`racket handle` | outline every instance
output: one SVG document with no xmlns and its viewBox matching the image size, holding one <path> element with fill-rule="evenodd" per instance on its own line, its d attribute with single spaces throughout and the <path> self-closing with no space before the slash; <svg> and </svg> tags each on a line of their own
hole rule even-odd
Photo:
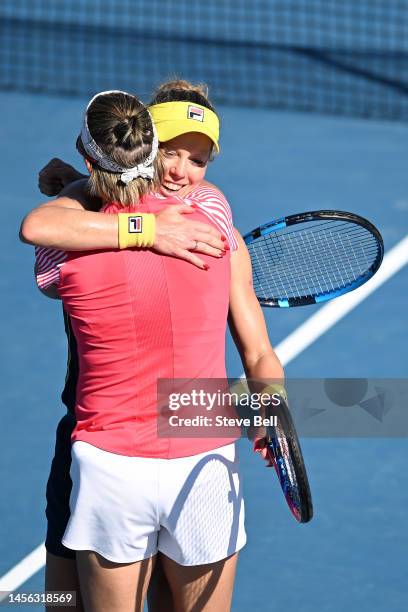
<svg viewBox="0 0 408 612">
<path fill-rule="evenodd" d="M 286 403 L 288 401 L 287 394 L 286 390 L 284 386 L 280 384 L 272 384 L 267 386 L 263 389 L 261 393 L 263 394 L 274 395 L 278 395 L 283 398 Z"/>
</svg>

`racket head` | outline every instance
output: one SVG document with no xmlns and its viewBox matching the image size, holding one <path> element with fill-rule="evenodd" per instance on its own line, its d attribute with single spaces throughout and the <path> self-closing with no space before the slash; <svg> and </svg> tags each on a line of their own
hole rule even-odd
<svg viewBox="0 0 408 612">
<path fill-rule="evenodd" d="M 300 444 L 292 418 L 285 400 L 280 396 L 279 408 L 276 410 L 277 422 L 276 426 L 268 426 L 267 431 L 267 441 L 266 450 L 270 465 L 274 467 L 283 493 L 289 509 L 296 520 L 301 523 L 308 523 L 313 518 L 313 506 L 310 486 Z"/>
<path fill-rule="evenodd" d="M 381 235 L 377 228 L 365 218 L 350 212 L 329 210 L 304 212 L 275 220 L 258 227 L 243 237 L 252 260 L 254 290 L 260 303 L 264 307 L 292 307 L 324 302 L 354 290 L 369 280 L 379 268 L 383 259 L 384 247 Z"/>
</svg>

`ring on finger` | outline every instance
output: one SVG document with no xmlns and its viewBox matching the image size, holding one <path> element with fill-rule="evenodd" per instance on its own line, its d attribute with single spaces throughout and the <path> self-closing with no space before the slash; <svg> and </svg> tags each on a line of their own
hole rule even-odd
<svg viewBox="0 0 408 612">
<path fill-rule="evenodd" d="M 195 240 L 195 244 L 192 250 L 194 251 L 197 250 L 198 246 L 198 242 L 199 241 Z"/>
</svg>

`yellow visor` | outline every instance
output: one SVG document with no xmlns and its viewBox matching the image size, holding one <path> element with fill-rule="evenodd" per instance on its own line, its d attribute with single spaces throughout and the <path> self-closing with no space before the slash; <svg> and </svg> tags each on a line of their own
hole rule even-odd
<svg viewBox="0 0 408 612">
<path fill-rule="evenodd" d="M 208 136 L 214 144 L 218 153 L 219 151 L 219 120 L 216 114 L 209 109 L 201 105 L 183 101 L 176 101 L 157 104 L 150 106 L 149 110 L 157 130 L 159 142 L 165 142 L 183 134 L 190 132 L 197 132 L 202 133 Z"/>
</svg>

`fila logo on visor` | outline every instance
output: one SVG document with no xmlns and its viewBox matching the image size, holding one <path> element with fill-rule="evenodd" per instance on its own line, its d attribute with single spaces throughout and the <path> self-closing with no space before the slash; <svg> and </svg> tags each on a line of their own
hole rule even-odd
<svg viewBox="0 0 408 612">
<path fill-rule="evenodd" d="M 135 216 L 133 217 L 129 217 L 128 220 L 128 233 L 142 233 L 142 217 L 140 216 Z"/>
<path fill-rule="evenodd" d="M 188 105 L 188 113 L 187 115 L 189 119 L 192 119 L 203 122 L 204 120 L 204 109 L 190 105 L 189 107 Z"/>
</svg>

